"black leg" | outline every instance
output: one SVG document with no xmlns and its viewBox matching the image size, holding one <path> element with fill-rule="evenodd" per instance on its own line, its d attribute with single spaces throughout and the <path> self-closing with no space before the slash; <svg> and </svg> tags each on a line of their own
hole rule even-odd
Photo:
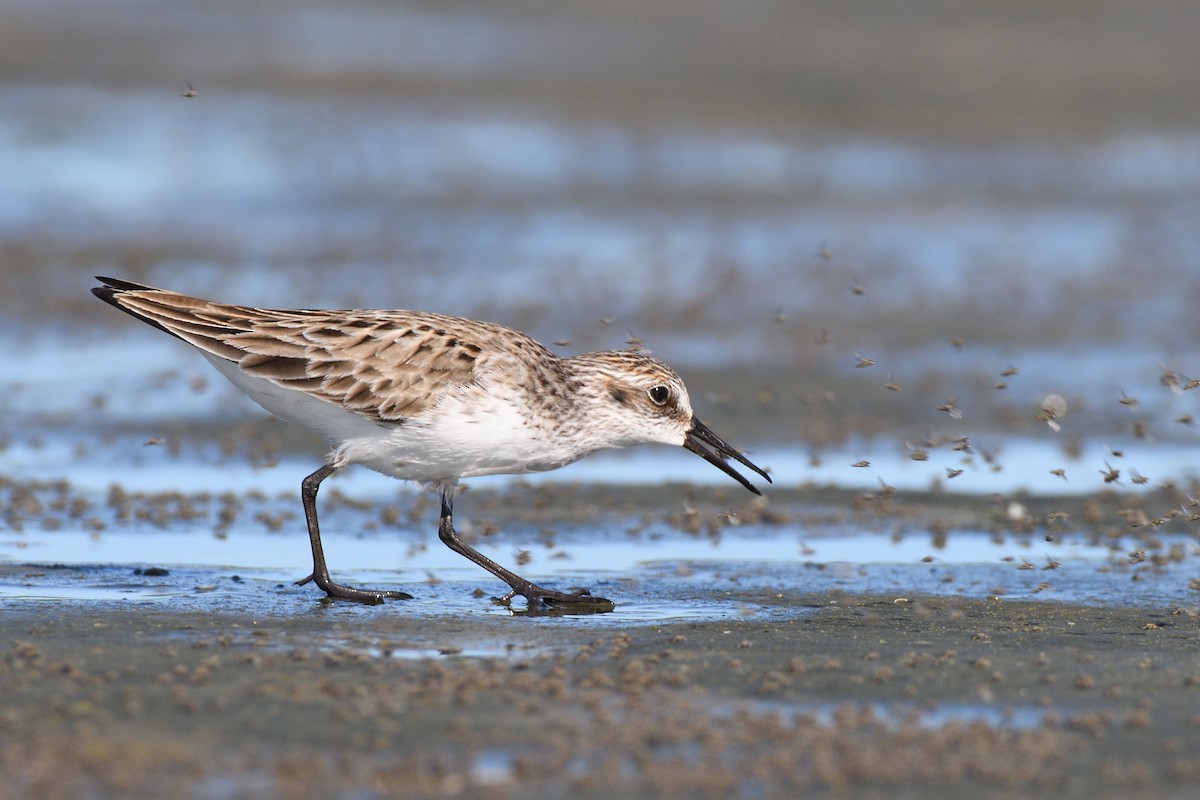
<svg viewBox="0 0 1200 800">
<path fill-rule="evenodd" d="M 320 483 L 338 469 L 331 465 L 326 465 L 305 478 L 302 483 L 302 501 L 306 517 L 313 558 L 313 572 L 307 577 L 296 582 L 296 585 L 303 585 L 312 581 L 330 597 L 372 604 L 382 604 L 385 598 L 402 599 L 412 599 L 411 595 L 400 591 L 382 590 L 364 590 L 335 583 L 330 579 L 323 551 L 317 519 L 316 498 Z"/>
<path fill-rule="evenodd" d="M 508 600 L 517 595 L 525 598 L 531 611 L 568 608 L 577 611 L 602 612 L 614 609 L 616 604 L 606 599 L 593 596 L 586 590 L 568 593 L 545 589 L 523 578 L 495 562 L 463 542 L 453 527 L 452 512 L 452 486 L 443 488 L 441 498 L 441 514 L 439 526 L 439 537 L 449 548 L 498 577 L 510 586 L 511 591 L 503 600 Z"/>
</svg>

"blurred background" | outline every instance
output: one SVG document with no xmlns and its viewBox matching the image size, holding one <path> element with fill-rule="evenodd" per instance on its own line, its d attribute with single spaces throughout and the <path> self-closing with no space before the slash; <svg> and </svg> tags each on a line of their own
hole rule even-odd
<svg viewBox="0 0 1200 800">
<path fill-rule="evenodd" d="M 680 370 L 705 421 L 733 442 L 761 453 L 783 482 L 900 483 L 988 488 L 985 477 L 1004 470 L 1009 486 L 1103 487 L 1106 466 L 1159 481 L 1188 472 L 1199 410 L 1189 381 L 1200 376 L 1200 121 L 1199 5 L 1188 2 L 739 2 L 595 0 L 410 3 L 249 0 L 197 3 L 2 0 L 0 11 L 0 324 L 12 349 L 1 367 L 0 429 L 8 471 L 69 476 L 88 463 L 101 472 L 131 460 L 119 445 L 165 436 L 176 456 L 190 440 L 219 460 L 318 448 L 270 421 L 179 344 L 93 300 L 91 275 L 113 275 L 222 300 L 260 306 L 416 308 L 485 318 L 525 330 L 562 353 L 641 345 Z"/>
</svg>

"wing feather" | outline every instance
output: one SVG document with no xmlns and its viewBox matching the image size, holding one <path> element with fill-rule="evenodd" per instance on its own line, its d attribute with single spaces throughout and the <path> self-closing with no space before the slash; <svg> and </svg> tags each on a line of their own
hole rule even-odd
<svg viewBox="0 0 1200 800">
<path fill-rule="evenodd" d="M 126 281 L 99 278 L 106 285 L 92 290 L 98 297 L 216 357 L 236 363 L 242 372 L 306 393 L 379 421 L 401 421 L 436 403 L 446 393 L 479 384 L 477 372 L 483 362 L 500 358 L 493 343 L 499 338 L 518 343 L 517 350 L 543 357 L 551 354 L 526 335 L 498 325 L 422 312 L 396 311 L 335 311 L 266 309 L 218 303 Z"/>
</svg>

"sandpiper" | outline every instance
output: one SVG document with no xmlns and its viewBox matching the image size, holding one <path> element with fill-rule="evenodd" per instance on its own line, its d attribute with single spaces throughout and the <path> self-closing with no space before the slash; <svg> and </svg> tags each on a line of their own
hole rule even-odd
<svg viewBox="0 0 1200 800">
<path fill-rule="evenodd" d="M 313 572 L 296 584 L 314 583 L 331 597 L 373 603 L 412 597 L 395 590 L 368 590 L 334 583 L 325 564 L 315 502 L 321 481 L 350 464 L 361 464 L 383 474 L 428 485 L 441 493 L 440 538 L 447 546 L 504 581 L 511 590 L 502 600 L 523 596 L 530 610 L 565 607 L 581 610 L 610 610 L 615 604 L 583 590 L 569 593 L 541 588 L 488 558 L 464 542 L 453 528 L 452 505 L 457 480 L 473 476 L 541 472 L 564 466 L 598 450 L 648 443 L 679 444 L 722 470 L 756 495 L 761 492 L 727 462 L 732 458 L 770 482 L 770 476 L 702 424 L 693 413 L 686 388 L 677 374 L 661 361 L 632 351 L 603 351 L 561 358 L 527 335 L 501 325 L 432 313 L 401 310 L 278 310 L 223 304 L 115 278 L 97 277 L 105 285 L 91 289 L 98 298 L 190 344 L 249 397 L 276 416 L 314 431 L 331 446 L 325 464 L 302 480 L 302 497 L 313 556 Z"/>
</svg>

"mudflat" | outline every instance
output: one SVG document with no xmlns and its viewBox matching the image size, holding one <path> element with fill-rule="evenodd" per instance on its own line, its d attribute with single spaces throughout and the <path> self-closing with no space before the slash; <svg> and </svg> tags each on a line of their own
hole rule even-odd
<svg viewBox="0 0 1200 800">
<path fill-rule="evenodd" d="M 418 599 L 375 607 L 319 600 L 306 589 L 214 571 L 153 578 L 197 587 L 193 597 L 145 602 L 6 599 L 0 628 L 1 768 L 12 796 L 33 797 L 488 797 L 828 796 L 929 797 L 1191 797 L 1200 772 L 1200 618 L 1193 604 L 1078 604 L 972 593 L 873 591 L 869 574 L 841 589 L 805 590 L 802 573 L 791 581 L 688 580 L 685 591 L 694 607 L 744 609 L 655 620 L 622 614 L 621 587 L 604 586 L 619 604 L 613 615 L 530 617 L 497 613 L 484 592 L 461 580 L 414 591 Z M 4 565 L 4 583 L 51 581 L 55 566 Z M 647 580 L 626 589 L 642 602 L 684 603 Z M 1154 581 L 1147 571 L 1129 573 L 1128 580 Z M 925 512 L 948 513 L 929 498 Z"/>
<path fill-rule="evenodd" d="M 305 607 L 293 614 L 235 615 L 78 604 L 7 605 L 1 674 L 4 771 L 14 796 L 185 797 L 430 797 L 451 794 L 498 796 L 775 796 L 853 792 L 895 797 L 982 796 L 1190 797 L 1200 776 L 1200 658 L 1195 613 L 989 600 L 792 595 L 753 599 L 808 610 L 798 618 L 598 627 L 534 619 L 408 619 L 394 610 Z M 482 642 L 504 651 L 483 658 L 457 654 Z M 419 658 L 400 657 L 415 642 L 444 652 Z"/>
</svg>

